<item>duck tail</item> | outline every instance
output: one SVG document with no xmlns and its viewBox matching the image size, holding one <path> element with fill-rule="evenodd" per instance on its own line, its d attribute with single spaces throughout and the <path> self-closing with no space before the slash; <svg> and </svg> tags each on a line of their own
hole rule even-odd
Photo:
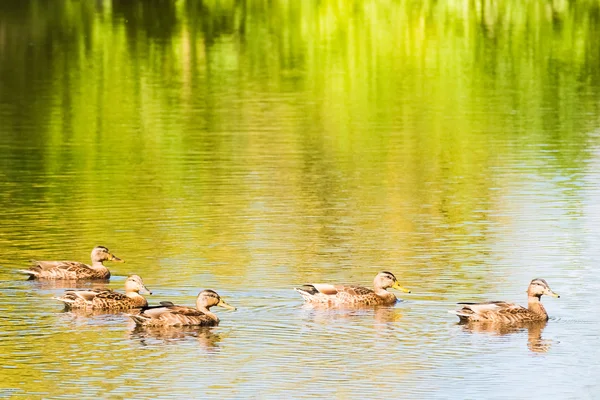
<svg viewBox="0 0 600 400">
<path fill-rule="evenodd" d="M 461 310 L 448 310 L 448 313 L 453 314 L 458 316 L 460 320 L 460 322 L 467 322 L 469 321 L 469 317 L 473 314 L 469 314 L 465 313 Z"/>
<path fill-rule="evenodd" d="M 65 309 L 71 309 L 73 304 L 74 304 L 74 300 L 64 297 L 52 297 L 52 299 L 62 302 L 64 305 Z"/>
<path fill-rule="evenodd" d="M 37 276 L 38 274 L 38 272 L 30 269 L 19 269 L 16 271 L 20 274 L 27 275 L 33 275 Z"/>
<path fill-rule="evenodd" d="M 144 325 L 148 318 L 144 317 L 140 315 L 128 314 L 124 314 L 130 317 L 136 324 L 137 325 Z"/>
<path fill-rule="evenodd" d="M 307 295 L 309 296 L 318 294 L 319 292 L 315 287 L 315 286 L 310 284 L 306 284 L 299 287 L 293 288 L 303 296 Z"/>
<path fill-rule="evenodd" d="M 39 275 L 40 274 L 36 271 L 32 270 L 17 270 L 17 273 L 25 275 L 27 275 L 31 278 L 29 279 L 33 279 Z"/>
<path fill-rule="evenodd" d="M 319 291 L 312 285 L 304 285 L 301 287 L 297 287 L 293 289 L 298 292 L 303 298 L 306 302 L 312 302 L 310 303 L 317 301 L 319 293 Z"/>
</svg>

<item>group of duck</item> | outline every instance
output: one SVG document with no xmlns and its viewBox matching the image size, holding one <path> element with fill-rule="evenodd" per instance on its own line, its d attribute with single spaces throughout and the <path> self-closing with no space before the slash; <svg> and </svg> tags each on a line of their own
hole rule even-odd
<svg viewBox="0 0 600 400">
<path fill-rule="evenodd" d="M 203 290 L 196 298 L 196 308 L 176 305 L 168 301 L 160 302 L 160 305 L 150 306 L 142 294 L 151 294 L 139 275 L 130 275 L 125 282 L 125 294 L 108 289 L 95 289 L 67 290 L 62 296 L 54 298 L 64 303 L 66 309 L 82 309 L 116 311 L 124 311 L 137 325 L 154 327 L 179 326 L 216 326 L 219 322 L 219 318 L 209 310 L 213 305 L 236 310 L 212 290 Z M 351 285 L 307 284 L 295 289 L 309 303 L 327 306 L 391 306 L 397 302 L 397 297 L 386 289 L 392 288 L 410 294 L 408 289 L 402 288 L 392 272 L 382 271 L 374 278 L 374 289 Z M 548 315 L 541 302 L 542 295 L 560 297 L 549 286 L 545 280 L 537 278 L 531 281 L 528 288 L 528 308 L 502 301 L 478 303 L 458 303 L 459 309 L 448 312 L 458 315 L 461 323 L 486 322 L 504 324 L 511 324 L 544 321 L 548 321 Z M 19 271 L 29 276 L 29 279 L 78 281 L 89 280 L 108 280 L 111 275 L 107 267 L 102 264 L 106 261 L 124 262 L 103 246 L 97 246 L 92 250 L 91 257 L 92 261 L 91 265 L 73 261 L 35 261 L 29 269 Z"/>
</svg>

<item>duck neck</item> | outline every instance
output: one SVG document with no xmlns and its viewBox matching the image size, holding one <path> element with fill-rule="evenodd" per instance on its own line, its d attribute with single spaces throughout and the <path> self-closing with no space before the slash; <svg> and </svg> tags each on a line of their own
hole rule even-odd
<svg viewBox="0 0 600 400">
<path fill-rule="evenodd" d="M 383 288 L 379 287 L 375 287 L 374 291 L 376 295 L 383 299 L 386 304 L 391 304 L 395 303 L 397 299 L 395 295 L 392 293 Z"/>
<path fill-rule="evenodd" d="M 139 306 L 145 306 L 148 304 L 146 299 L 136 291 L 126 291 L 125 295 L 132 300 L 135 305 Z"/>
<path fill-rule="evenodd" d="M 547 320 L 548 319 L 548 315 L 546 311 L 541 302 L 541 301 L 540 297 L 536 296 L 528 296 L 528 307 L 529 311 L 530 311 L 544 318 L 541 319 Z"/>
<path fill-rule="evenodd" d="M 197 309 L 207 316 L 213 320 L 218 323 L 219 322 L 219 318 L 214 313 L 210 312 L 208 308 L 199 304 L 197 304 Z"/>
<path fill-rule="evenodd" d="M 92 260 L 92 262 L 91 267 L 95 269 L 102 269 L 107 268 L 103 265 L 103 261 Z"/>
</svg>

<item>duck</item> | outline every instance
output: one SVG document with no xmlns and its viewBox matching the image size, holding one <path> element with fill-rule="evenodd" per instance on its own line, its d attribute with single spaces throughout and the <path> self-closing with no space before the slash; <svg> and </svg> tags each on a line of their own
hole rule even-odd
<svg viewBox="0 0 600 400">
<path fill-rule="evenodd" d="M 408 289 L 401 287 L 393 273 L 386 271 L 382 271 L 377 274 L 373 281 L 374 289 L 370 289 L 362 286 L 346 285 L 318 284 L 306 284 L 298 288 L 294 288 L 304 299 L 308 303 L 314 303 L 325 304 L 334 306 L 339 305 L 361 305 L 365 306 L 382 305 L 394 305 L 397 301 L 397 297 L 385 289 L 393 288 L 406 293 L 412 293 Z"/>
<path fill-rule="evenodd" d="M 159 327 L 195 326 L 209 327 L 218 325 L 220 321 L 216 315 L 208 310 L 214 306 L 220 306 L 232 310 L 237 309 L 227 303 L 213 290 L 204 290 L 198 294 L 196 301 L 196 308 L 176 305 L 170 302 L 161 302 L 161 306 L 154 306 L 143 309 L 138 313 L 127 315 L 139 326 Z"/>
<path fill-rule="evenodd" d="M 450 310 L 449 312 L 459 317 L 459 323 L 486 322 L 505 324 L 515 324 L 533 322 L 540 322 L 547 321 L 549 317 L 541 302 L 542 295 L 546 295 L 558 298 L 561 296 L 551 290 L 548 284 L 544 279 L 536 278 L 531 281 L 527 289 L 528 301 L 528 307 L 526 308 L 516 304 L 503 301 L 495 301 L 479 303 L 475 303 L 465 302 L 457 303 L 461 308 L 457 310 Z"/>
<path fill-rule="evenodd" d="M 28 275 L 30 280 L 106 280 L 110 279 L 111 274 L 107 267 L 103 265 L 103 261 L 123 262 L 125 261 L 112 254 L 105 246 L 95 246 L 91 253 L 92 264 L 88 265 L 80 262 L 72 261 L 32 261 L 33 264 L 31 268 L 24 270 L 19 270 L 19 272 Z"/>
<path fill-rule="evenodd" d="M 134 308 L 139 308 L 148 306 L 148 301 L 139 293 L 152 295 L 144 284 L 142 278 L 138 275 L 129 275 L 125 282 L 125 294 L 108 289 L 68 290 L 60 297 L 54 297 L 54 299 L 63 302 L 66 309 L 118 310 L 126 310 Z"/>
</svg>

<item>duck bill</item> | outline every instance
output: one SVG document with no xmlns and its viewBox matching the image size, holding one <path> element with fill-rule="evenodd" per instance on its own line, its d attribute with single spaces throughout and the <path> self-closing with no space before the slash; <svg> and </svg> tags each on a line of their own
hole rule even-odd
<svg viewBox="0 0 600 400">
<path fill-rule="evenodd" d="M 399 290 L 406 293 L 411 293 L 411 291 L 410 290 L 405 288 L 401 286 L 400 286 L 398 282 L 395 282 L 393 286 L 391 287 L 397 290 Z"/>
<path fill-rule="evenodd" d="M 147 287 L 143 286 L 142 287 L 139 292 L 141 294 L 152 295 L 152 293 Z"/>
<path fill-rule="evenodd" d="M 110 259 L 108 260 L 115 262 L 124 263 L 125 261 L 116 256 L 112 254 L 110 254 Z"/>
<path fill-rule="evenodd" d="M 545 294 L 552 297 L 559 298 L 560 298 L 560 295 L 556 293 L 551 290 L 548 290 Z"/>
<path fill-rule="evenodd" d="M 220 299 L 218 304 L 217 305 L 224 308 L 232 310 L 236 310 L 236 307 L 230 305 L 224 301 L 225 300 Z"/>
</svg>

